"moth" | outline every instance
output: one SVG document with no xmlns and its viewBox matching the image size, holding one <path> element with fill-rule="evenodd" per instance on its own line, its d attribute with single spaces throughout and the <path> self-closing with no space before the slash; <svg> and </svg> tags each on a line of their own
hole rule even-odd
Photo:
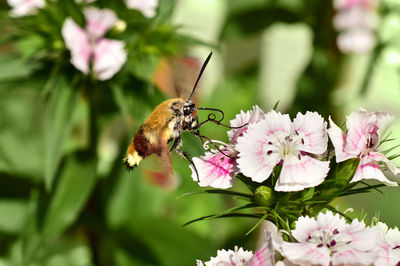
<svg viewBox="0 0 400 266">
<path fill-rule="evenodd" d="M 181 98 L 175 98 L 169 99 L 159 104 L 147 118 L 132 139 L 127 149 L 126 155 L 123 161 L 128 170 L 132 170 L 145 158 L 153 154 L 156 154 L 166 161 L 168 165 L 168 171 L 171 171 L 168 155 L 170 151 L 174 150 L 181 156 L 189 161 L 194 168 L 198 178 L 197 170 L 189 155 L 180 148 L 182 143 L 181 136 L 184 131 L 188 131 L 201 139 L 203 143 L 206 138 L 216 149 L 221 150 L 214 145 L 209 138 L 201 134 L 199 128 L 206 123 L 210 121 L 231 128 L 221 123 L 224 115 L 221 110 L 214 108 L 209 108 L 197 107 L 191 100 L 201 77 L 212 55 L 212 51 L 203 63 L 196 81 L 190 95 L 187 99 Z M 210 114 L 206 120 L 199 124 L 197 113 L 198 110 L 207 110 L 219 112 L 223 117 L 217 120 L 215 114 Z M 173 145 L 169 148 L 168 143 L 173 141 Z"/>
</svg>

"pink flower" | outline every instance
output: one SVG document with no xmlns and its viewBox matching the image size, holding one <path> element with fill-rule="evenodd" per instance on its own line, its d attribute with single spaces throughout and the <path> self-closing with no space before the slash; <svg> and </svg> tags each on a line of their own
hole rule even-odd
<svg viewBox="0 0 400 266">
<path fill-rule="evenodd" d="M 232 146 L 228 146 L 222 150 L 226 155 L 214 149 L 212 152 L 206 152 L 205 156 L 197 157 L 193 157 L 193 162 L 198 172 L 200 181 L 198 184 L 202 187 L 208 186 L 225 189 L 231 187 L 234 182 L 234 176 L 237 171 L 236 163 L 233 158 L 236 156 L 236 152 L 230 147 Z M 190 167 L 192 171 L 192 176 L 193 180 L 198 181 L 196 173 L 192 165 Z M 227 155 L 232 157 L 232 158 L 225 156 Z"/>
<path fill-rule="evenodd" d="M 145 17 L 150 18 L 154 17 L 156 13 L 156 10 L 158 6 L 158 0 L 125 0 L 127 6 L 131 9 L 135 9 L 141 12 Z"/>
<path fill-rule="evenodd" d="M 346 134 L 330 119 L 330 127 L 328 131 L 329 136 L 335 148 L 336 161 L 341 162 L 351 158 L 360 158 L 360 163 L 356 172 L 353 178 L 350 182 L 356 182 L 365 179 L 375 179 L 391 186 L 397 186 L 397 183 L 389 180 L 384 176 L 379 164 L 380 162 L 385 163 L 388 169 L 395 175 L 400 173 L 400 169 L 396 168 L 383 154 L 378 152 L 378 147 L 381 139 L 387 128 L 393 121 L 393 117 L 383 112 L 367 112 L 363 110 L 353 112 L 348 116 L 346 125 L 348 130 Z"/>
<path fill-rule="evenodd" d="M 44 0 L 7 0 L 7 3 L 13 8 L 10 12 L 11 16 L 16 17 L 27 16 L 25 15 L 35 14 L 35 13 L 38 8 L 42 8 L 46 5 Z"/>
<path fill-rule="evenodd" d="M 234 148 L 237 138 L 243 134 L 247 129 L 249 125 L 260 120 L 264 118 L 264 113 L 258 106 L 254 106 L 252 110 L 245 112 L 241 111 L 240 114 L 236 115 L 236 118 L 230 121 L 232 127 L 241 127 L 236 129 L 231 129 L 228 133 L 229 138 L 232 143 L 230 144 L 224 144 L 223 150 L 224 154 L 218 151 L 208 152 L 203 156 L 193 158 L 194 165 L 195 165 L 199 175 L 199 185 L 203 187 L 208 186 L 225 189 L 233 186 L 234 180 L 234 176 L 238 171 L 236 161 L 237 152 Z M 196 173 L 193 167 L 191 166 L 193 180 L 198 181 Z M 245 123 L 249 124 L 246 126 L 242 127 Z"/>
<path fill-rule="evenodd" d="M 332 212 L 327 211 L 325 214 L 321 213 L 316 218 L 305 217 L 301 217 L 296 221 L 295 228 L 292 232 L 293 237 L 299 242 L 295 243 L 284 242 L 282 245 L 282 254 L 286 259 L 292 263 L 303 265 L 370 265 L 377 259 L 377 253 L 375 249 L 377 241 L 377 232 L 374 230 L 365 226 L 364 222 L 360 222 L 356 219 L 350 224 L 346 224 L 345 219 L 337 214 L 333 215 Z"/>
<path fill-rule="evenodd" d="M 117 18 L 114 12 L 108 9 L 99 9 L 92 7 L 84 9 L 84 13 L 86 20 L 86 27 L 84 30 L 74 22 L 71 18 L 67 18 L 64 23 L 62 30 L 62 34 L 67 47 L 71 53 L 71 62 L 77 69 L 86 74 L 90 72 L 90 61 L 92 61 L 92 69 L 99 80 L 105 80 L 109 79 L 118 72 L 126 60 L 127 55 L 124 49 L 125 43 L 121 41 L 114 40 L 103 38 L 104 34 L 116 23 Z"/>
<path fill-rule="evenodd" d="M 336 29 L 340 31 L 337 40 L 338 48 L 345 53 L 366 53 L 372 50 L 375 45 L 376 40 L 374 31 L 377 25 L 377 16 L 374 9 L 375 1 L 373 0 L 335 0 L 335 6 L 338 11 L 334 18 L 334 25 Z"/>
<path fill-rule="evenodd" d="M 378 246 L 378 252 L 379 256 L 377 262 L 376 260 L 375 265 L 379 266 L 392 265 L 400 265 L 400 231 L 396 228 L 392 229 L 388 229 L 387 225 L 383 223 L 379 222 L 375 227 L 379 233 L 379 238 L 377 246 Z"/>
<path fill-rule="evenodd" d="M 262 182 L 268 179 L 276 165 L 282 165 L 281 173 L 275 186 L 275 190 L 280 191 L 298 191 L 302 189 L 319 185 L 325 178 L 329 170 L 329 162 L 315 159 L 312 155 L 321 155 L 326 151 L 328 138 L 326 132 L 326 123 L 320 115 L 315 112 L 307 112 L 305 115 L 298 113 L 292 124 L 288 115 L 283 115 L 275 111 L 272 111 L 265 115 L 265 118 L 257 123 L 251 124 L 245 134 L 237 139 L 236 149 L 239 153 L 237 163 L 241 172 L 257 182 Z"/>
<path fill-rule="evenodd" d="M 242 134 L 246 132 L 249 125 L 253 123 L 257 122 L 265 118 L 265 113 L 257 106 L 253 106 L 253 109 L 245 112 L 241 111 L 240 113 L 236 115 L 235 119 L 231 120 L 230 123 L 231 127 L 240 127 L 242 128 L 232 129 L 228 132 L 228 134 L 229 138 L 232 143 L 236 143 L 238 137 L 244 135 Z M 241 127 L 247 123 L 248 124 L 247 126 Z"/>
</svg>

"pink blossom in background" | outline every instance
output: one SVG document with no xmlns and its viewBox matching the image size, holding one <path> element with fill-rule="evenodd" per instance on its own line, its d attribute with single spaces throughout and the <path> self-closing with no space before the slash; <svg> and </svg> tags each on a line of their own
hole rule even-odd
<svg viewBox="0 0 400 266">
<path fill-rule="evenodd" d="M 238 172 L 237 169 L 235 160 L 233 159 L 236 155 L 236 152 L 232 149 L 228 147 L 222 150 L 226 155 L 216 150 L 212 151 L 215 153 L 210 152 L 206 152 L 205 156 L 197 157 L 193 157 L 193 162 L 198 172 L 200 181 L 198 183 L 200 187 L 209 186 L 224 189 L 228 188 L 233 186 L 234 180 L 234 175 Z M 192 173 L 192 179 L 197 181 L 197 176 L 194 170 L 193 166 L 190 166 Z M 225 156 L 227 155 L 232 157 L 232 158 Z"/>
<path fill-rule="evenodd" d="M 379 234 L 377 248 L 378 246 L 378 255 L 379 255 L 378 259 L 375 263 L 376 266 L 395 265 L 400 265 L 400 232 L 397 228 L 389 229 L 387 225 L 381 222 L 379 222 L 375 227 Z"/>
<path fill-rule="evenodd" d="M 130 9 L 134 9 L 140 11 L 145 17 L 150 18 L 154 17 L 156 13 L 156 10 L 158 6 L 158 0 L 125 0 L 125 2 L 128 8 Z"/>
<path fill-rule="evenodd" d="M 374 48 L 376 41 L 375 34 L 375 30 L 377 26 L 377 14 L 375 10 L 376 4 L 374 0 L 335 0 L 335 7 L 337 11 L 333 22 L 334 26 L 339 32 L 337 40 L 338 48 L 345 53 L 368 53 Z"/>
<path fill-rule="evenodd" d="M 7 2 L 12 8 L 11 12 L 10 10 L 10 15 L 14 17 L 19 17 L 34 14 L 38 8 L 43 8 L 45 5 L 45 0 L 7 0 Z"/>
<path fill-rule="evenodd" d="M 400 173 L 400 169 L 394 166 L 385 155 L 378 151 L 378 147 L 383 135 L 388 127 L 393 121 L 393 116 L 383 112 L 368 112 L 364 110 L 360 110 L 351 113 L 347 118 L 346 126 L 347 128 L 347 133 L 343 132 L 330 118 L 330 127 L 327 131 L 335 149 L 336 161 L 341 162 L 351 158 L 360 158 L 360 163 L 356 172 L 351 182 L 356 182 L 365 179 L 375 179 L 392 186 L 397 186 L 397 183 L 391 181 L 386 178 L 381 169 L 379 163 L 384 163 L 391 172 L 396 175 Z"/>
<path fill-rule="evenodd" d="M 320 265 L 324 266 L 345 265 L 371 265 L 378 258 L 378 253 L 375 249 L 378 235 L 376 230 L 366 227 L 363 221 L 353 220 L 352 224 L 347 224 L 344 218 L 327 210 L 326 214 L 320 213 L 317 218 L 301 217 L 296 221 L 295 230 L 291 231 L 294 238 L 296 239 L 297 243 L 285 242 L 282 245 L 282 254 L 290 263 L 302 265 Z"/>
<path fill-rule="evenodd" d="M 310 187 L 319 185 L 325 178 L 329 170 L 329 162 L 316 159 L 314 155 L 320 155 L 326 152 L 328 139 L 326 131 L 326 123 L 318 113 L 314 112 L 308 112 L 305 114 L 298 113 L 295 119 L 291 123 L 289 115 L 284 115 L 275 111 L 271 111 L 266 114 L 264 119 L 256 123 L 249 125 L 247 132 L 237 139 L 236 150 L 239 152 L 237 161 L 239 170 L 254 181 L 258 182 L 262 182 L 268 179 L 276 165 L 282 165 L 281 173 L 275 186 L 275 190 L 280 191 L 298 191 Z"/>
<path fill-rule="evenodd" d="M 67 47 L 70 51 L 71 55 L 71 62 L 77 69 L 86 74 L 90 73 L 90 61 L 92 61 L 93 70 L 98 80 L 105 80 L 109 79 L 118 72 L 126 60 L 127 55 L 124 49 L 125 43 L 122 41 L 108 39 L 103 37 L 108 30 L 117 22 L 117 18 L 114 12 L 108 9 L 98 9 L 94 7 L 87 7 L 84 11 L 86 22 L 86 26 L 84 30 L 69 17 L 65 21 L 62 30 L 62 34 Z"/>
</svg>

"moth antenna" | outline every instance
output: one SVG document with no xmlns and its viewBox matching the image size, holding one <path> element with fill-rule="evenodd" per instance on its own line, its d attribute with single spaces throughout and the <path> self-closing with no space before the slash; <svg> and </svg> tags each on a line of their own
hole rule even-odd
<svg viewBox="0 0 400 266">
<path fill-rule="evenodd" d="M 204 62 L 198 76 L 191 93 L 187 100 L 187 101 L 191 100 L 192 97 L 194 93 L 200 79 L 210 59 L 212 55 L 212 52 L 210 52 L 210 53 Z"/>
<path fill-rule="evenodd" d="M 222 110 L 215 108 L 198 107 L 197 109 L 200 110 L 204 110 L 215 111 L 221 114 L 222 117 L 221 118 L 217 120 L 215 114 L 211 113 L 208 115 L 207 120 L 197 124 L 196 128 L 198 129 L 199 128 L 208 122 L 212 122 L 218 125 L 220 125 L 230 129 L 239 129 L 244 127 L 248 125 L 248 123 L 242 124 L 244 125 L 238 126 L 236 127 L 227 125 L 220 122 L 224 119 L 224 113 Z"/>
</svg>

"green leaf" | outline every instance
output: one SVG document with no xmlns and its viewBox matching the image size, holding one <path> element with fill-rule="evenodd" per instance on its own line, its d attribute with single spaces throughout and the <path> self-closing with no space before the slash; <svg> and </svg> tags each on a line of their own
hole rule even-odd
<svg viewBox="0 0 400 266">
<path fill-rule="evenodd" d="M 137 220 L 129 227 L 132 234 L 145 243 L 150 247 L 160 263 L 156 265 L 172 266 L 179 265 L 192 265 L 199 258 L 199 254 L 207 254 L 210 256 L 215 253 L 216 247 L 210 242 L 209 237 L 205 239 L 187 229 L 184 229 L 179 226 L 164 219 L 163 220 L 153 218 L 151 219 Z M 132 250 L 136 249 L 135 245 L 130 247 Z"/>
<path fill-rule="evenodd" d="M 96 182 L 96 165 L 95 161 L 90 160 L 85 160 L 85 158 L 73 157 L 68 159 L 64 168 L 61 174 L 60 179 L 50 200 L 50 203 L 44 220 L 43 229 L 43 235 L 46 239 L 50 239 L 58 235 L 70 225 L 77 217 L 87 200 L 93 189 Z"/>
<path fill-rule="evenodd" d="M 0 81 L 11 80 L 15 80 L 22 79 L 26 78 L 32 73 L 35 66 L 32 62 L 28 63 L 24 58 L 14 56 L 1 54 L 0 57 Z"/>
<path fill-rule="evenodd" d="M 80 212 L 84 206 L 94 187 L 96 180 L 96 163 L 83 157 L 74 156 L 70 156 L 67 160 L 62 170 L 60 178 L 53 193 L 49 195 L 43 190 L 35 190 L 32 192 L 31 199 L 28 206 L 27 221 L 24 227 L 25 228 L 22 240 L 22 255 L 23 265 L 37 261 L 41 266 L 40 260 L 48 255 L 48 245 L 53 242 L 55 238 L 76 220 Z"/>
<path fill-rule="evenodd" d="M 67 80 L 63 76 L 55 86 L 50 99 L 47 120 L 47 126 L 45 150 L 45 181 L 46 189 L 50 190 L 53 182 L 61 159 L 63 154 L 63 145 L 70 129 L 71 119 L 77 100 L 77 90 L 71 87 Z"/>
</svg>

